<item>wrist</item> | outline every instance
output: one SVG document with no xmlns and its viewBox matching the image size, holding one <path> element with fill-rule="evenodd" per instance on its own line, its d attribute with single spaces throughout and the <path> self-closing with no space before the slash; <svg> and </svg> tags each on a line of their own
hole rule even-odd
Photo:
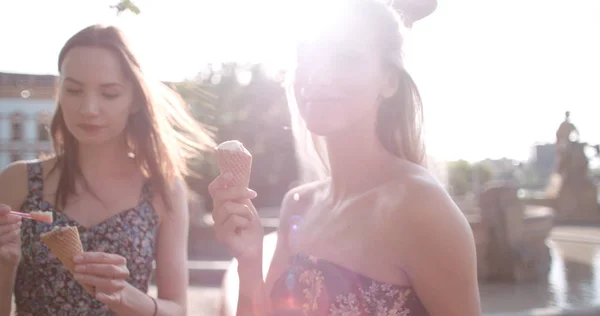
<svg viewBox="0 0 600 316">
<path fill-rule="evenodd" d="M 5 263 L 0 263 L 0 277 L 0 288 L 5 288 L 3 287 L 10 288 L 11 288 L 12 291 L 12 287 L 14 284 L 15 279 L 18 265 L 11 264 Z"/>
<path fill-rule="evenodd" d="M 261 288 L 264 282 L 263 280 L 262 265 L 262 260 L 245 260 L 247 261 L 238 262 L 238 267 L 237 267 L 239 279 L 239 287 L 240 293 L 246 296 L 252 297 L 257 289 Z"/>
<path fill-rule="evenodd" d="M 145 293 L 142 292 L 130 284 L 128 282 L 123 291 L 122 299 L 119 306 L 112 309 L 120 315 L 130 315 L 149 316 L 153 316 L 155 310 L 154 299 Z"/>
<path fill-rule="evenodd" d="M 262 263 L 263 251 L 262 243 L 261 245 L 251 248 L 251 251 L 247 251 L 242 255 L 235 256 L 238 262 L 238 271 L 240 267 L 249 267 L 253 268 L 260 267 Z"/>
</svg>

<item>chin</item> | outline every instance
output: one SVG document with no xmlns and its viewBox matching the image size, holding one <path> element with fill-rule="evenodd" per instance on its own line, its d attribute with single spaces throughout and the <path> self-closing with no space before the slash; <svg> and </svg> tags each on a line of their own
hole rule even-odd
<svg viewBox="0 0 600 316">
<path fill-rule="evenodd" d="M 111 141 L 115 139 L 115 137 L 112 137 L 106 133 L 97 133 L 97 134 L 81 132 L 77 131 L 76 133 L 71 132 L 73 136 L 79 144 L 84 145 L 101 145 Z"/>
<path fill-rule="evenodd" d="M 307 130 L 316 135 L 326 137 L 340 132 L 343 129 L 337 128 L 330 123 L 332 122 L 315 122 L 313 123 L 309 122 L 305 122 L 306 124 Z"/>
<path fill-rule="evenodd" d="M 101 145 L 107 143 L 109 140 L 103 137 L 95 137 L 83 136 L 83 137 L 75 135 L 75 138 L 79 144 L 84 145 Z"/>
</svg>

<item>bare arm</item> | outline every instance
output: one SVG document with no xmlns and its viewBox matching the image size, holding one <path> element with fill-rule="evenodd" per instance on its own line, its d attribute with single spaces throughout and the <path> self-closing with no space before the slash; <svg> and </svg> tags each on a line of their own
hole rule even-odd
<svg viewBox="0 0 600 316">
<path fill-rule="evenodd" d="M 4 204 L 12 210 L 19 210 L 26 197 L 28 191 L 26 165 L 23 161 L 11 164 L 0 173 L 0 203 Z M 8 260 L 0 261 L 0 316 L 8 316 L 11 312 L 13 291 L 16 271 L 20 257 L 20 249 L 18 249 L 19 252 L 9 256 Z M 1 251 L 7 249 L 0 249 Z"/>
<path fill-rule="evenodd" d="M 274 285 L 289 266 L 289 258 L 291 254 L 288 237 L 289 233 L 290 222 L 292 215 L 298 213 L 306 203 L 301 197 L 299 200 L 293 198 L 297 193 L 303 197 L 307 195 L 303 194 L 308 189 L 305 187 L 299 187 L 288 192 L 283 199 L 280 215 L 280 222 L 277 232 L 277 243 L 269 268 L 265 281 L 263 283 L 263 276 L 261 266 L 250 267 L 250 269 L 238 268 L 238 272 L 240 276 L 240 295 L 238 299 L 237 315 L 242 316 L 267 314 L 271 310 L 270 295 Z"/>
<path fill-rule="evenodd" d="M 13 290 L 17 266 L 0 265 L 0 275 L 2 276 L 0 279 L 0 316 L 7 316 L 11 315 L 12 303 Z"/>
<path fill-rule="evenodd" d="M 159 311 L 158 315 L 187 315 L 187 289 L 189 281 L 188 262 L 187 252 L 188 248 L 189 214 L 187 192 L 186 184 L 181 180 L 176 183 L 174 193 L 172 194 L 173 208 L 167 215 L 160 227 L 157 245 L 157 256 L 156 260 L 157 268 L 156 272 L 159 302 Z"/>
<path fill-rule="evenodd" d="M 398 222 L 403 232 L 400 237 L 405 241 L 397 241 L 397 246 L 404 262 L 402 267 L 408 275 L 417 294 L 430 314 L 434 316 L 442 315 L 447 316 L 475 316 L 480 315 L 480 305 L 478 289 L 476 259 L 474 238 L 469 223 L 458 208 L 444 190 L 432 180 L 416 179 L 416 186 L 411 184 L 407 196 L 408 201 L 399 212 L 401 217 Z"/>
<path fill-rule="evenodd" d="M 163 214 L 158 234 L 156 265 L 156 279 L 158 290 L 157 309 L 157 315 L 187 315 L 187 290 L 188 282 L 187 253 L 189 221 L 186 186 L 182 180 L 177 180 L 173 187 L 171 196 L 172 202 L 172 210 L 166 210 L 164 204 L 160 201 L 154 204 L 158 214 Z M 115 310 L 121 315 L 154 315 L 154 303 L 149 296 L 130 285 L 125 290 L 122 306 Z"/>
</svg>

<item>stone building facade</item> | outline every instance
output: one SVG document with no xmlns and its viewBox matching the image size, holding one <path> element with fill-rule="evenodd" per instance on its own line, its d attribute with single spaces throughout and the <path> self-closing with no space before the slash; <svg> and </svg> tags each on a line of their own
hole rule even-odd
<svg viewBox="0 0 600 316">
<path fill-rule="evenodd" d="M 51 152 L 51 143 L 48 130 L 50 121 L 55 108 L 55 97 L 57 77 L 50 75 L 37 75 L 6 73 L 0 73 L 0 170 L 10 163 L 17 160 L 37 158 L 42 154 Z"/>
</svg>

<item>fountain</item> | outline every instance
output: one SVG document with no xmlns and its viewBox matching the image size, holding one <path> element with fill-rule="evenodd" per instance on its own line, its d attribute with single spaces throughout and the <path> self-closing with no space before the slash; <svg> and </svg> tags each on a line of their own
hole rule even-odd
<svg viewBox="0 0 600 316">
<path fill-rule="evenodd" d="M 585 151 L 590 147 L 595 148 L 597 156 L 600 151 L 600 146 L 591 146 L 586 143 L 578 141 L 578 133 L 576 128 L 569 120 L 569 112 L 565 112 L 565 119 L 559 127 L 556 133 L 556 149 L 557 163 L 548 183 L 544 198 L 531 198 L 522 200 L 529 205 L 544 205 L 552 207 L 555 212 L 555 223 L 600 223 L 600 208 L 597 201 L 598 192 L 596 187 L 589 176 L 589 161 Z"/>
<path fill-rule="evenodd" d="M 470 216 L 469 220 L 476 240 L 478 263 L 478 276 L 481 282 L 506 281 L 519 282 L 544 280 L 550 270 L 551 258 L 549 249 L 545 242 L 553 226 L 553 219 L 552 210 L 546 207 L 526 208 L 518 197 L 518 188 L 508 183 L 495 183 L 488 186 L 480 195 L 479 208 L 479 216 Z"/>
</svg>

